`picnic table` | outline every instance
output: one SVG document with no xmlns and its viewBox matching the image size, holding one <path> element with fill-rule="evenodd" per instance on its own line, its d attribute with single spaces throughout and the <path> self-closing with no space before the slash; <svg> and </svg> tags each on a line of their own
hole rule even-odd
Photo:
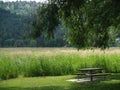
<svg viewBox="0 0 120 90">
<path fill-rule="evenodd" d="M 90 81 L 93 81 L 93 77 L 98 76 L 106 76 L 110 74 L 108 73 L 102 73 L 101 71 L 104 69 L 102 68 L 83 68 L 78 70 L 82 71 L 80 72 L 85 72 L 83 73 L 79 73 L 76 75 L 85 75 L 90 77 Z M 101 73 L 95 73 L 96 71 L 100 71 Z"/>
</svg>

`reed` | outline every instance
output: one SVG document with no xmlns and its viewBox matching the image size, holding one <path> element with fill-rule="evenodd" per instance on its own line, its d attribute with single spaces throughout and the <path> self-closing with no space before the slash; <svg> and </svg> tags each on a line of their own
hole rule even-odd
<svg viewBox="0 0 120 90">
<path fill-rule="evenodd" d="M 79 68 L 92 67 L 101 67 L 105 69 L 105 72 L 109 72 L 120 73 L 120 53 L 119 49 L 111 49 L 107 50 L 104 52 L 98 49 L 92 50 L 83 50 L 77 51 L 76 49 L 70 48 L 43 48 L 45 49 L 39 48 L 3 48 L 5 49 L 0 49 L 0 78 L 3 79 L 15 78 L 21 75 L 26 77 L 43 76 L 50 76 L 65 75 L 74 74 Z"/>
</svg>

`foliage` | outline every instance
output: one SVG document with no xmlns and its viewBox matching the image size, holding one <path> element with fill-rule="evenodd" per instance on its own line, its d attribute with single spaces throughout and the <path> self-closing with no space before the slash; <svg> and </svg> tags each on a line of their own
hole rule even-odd
<svg viewBox="0 0 120 90">
<path fill-rule="evenodd" d="M 68 32 L 68 42 L 72 45 L 78 48 L 95 47 L 99 47 L 103 49 L 104 49 L 107 47 L 109 47 L 109 39 L 113 38 L 109 36 L 109 28 L 110 26 L 114 26 L 116 27 L 119 25 L 120 17 L 119 1 L 117 0 L 107 0 L 109 1 L 103 0 L 64 0 L 48 0 L 48 3 L 45 3 L 45 6 L 48 7 L 56 6 L 56 8 L 50 8 L 53 10 L 49 11 L 49 9 L 47 10 L 43 9 L 39 9 L 37 10 L 39 14 L 38 13 L 37 17 L 42 18 L 45 20 L 41 20 L 43 22 L 39 22 L 40 20 L 38 19 L 38 21 L 36 19 L 37 24 L 33 22 L 35 25 L 32 26 L 34 26 L 36 30 L 33 32 L 37 32 L 41 33 L 43 32 L 51 35 L 52 37 L 53 33 L 53 30 L 57 24 L 56 24 L 56 20 L 60 21 L 58 20 L 62 21 L 67 28 Z M 48 28 L 49 26 L 47 27 L 47 23 L 50 23 L 51 20 L 46 18 L 47 17 L 48 17 L 52 15 L 47 14 L 48 15 L 44 17 L 45 13 L 52 13 L 50 12 L 53 11 L 54 11 L 52 17 L 50 18 L 54 17 L 58 16 L 59 20 L 54 18 L 55 22 L 55 24 L 53 21 L 51 24 L 54 27 L 47 29 L 43 29 L 46 27 Z M 43 26 L 41 32 L 41 28 L 37 27 L 40 26 L 38 25 Z M 41 12 L 46 12 L 41 14 L 40 14 Z M 34 35 L 38 37 L 40 34 L 38 35 Z M 47 19 L 47 21 L 43 21 L 46 20 Z M 38 26 L 35 26 L 36 24 Z"/>
<path fill-rule="evenodd" d="M 57 23 L 58 19 L 58 16 L 57 18 L 56 14 L 54 13 L 57 13 L 58 9 L 56 5 L 54 4 L 50 5 L 44 4 L 38 8 L 39 9 L 39 13 L 37 9 L 37 14 L 37 15 L 34 16 L 33 23 L 32 23 L 35 28 L 36 28 L 36 32 L 33 32 L 33 34 L 35 37 L 39 37 L 43 32 L 44 31 L 46 36 L 47 37 L 53 37 L 53 32 L 52 32 L 54 28 L 54 27 L 58 25 L 58 21 Z M 55 14 L 55 16 L 53 16 L 54 14 Z M 47 30 L 45 31 L 43 30 Z"/>
<path fill-rule="evenodd" d="M 64 41 L 64 36 L 66 32 L 64 30 L 63 26 L 59 24 L 59 26 L 54 30 L 55 36 L 54 34 L 55 39 L 48 42 L 45 41 L 45 37 L 43 36 L 39 38 L 35 39 L 29 37 L 29 33 L 33 30 L 33 28 L 31 24 L 32 20 L 31 17 L 32 13 L 34 13 L 36 8 L 42 3 L 30 2 L 24 2 L 26 1 L 18 2 L 20 1 L 14 2 L 4 2 L 0 1 L 0 47 L 49 47 L 58 46 L 56 47 L 65 46 L 67 44 L 65 40 Z M 47 19 L 50 18 L 49 16 Z M 48 25 L 51 26 L 53 25 Z M 51 13 L 52 15 L 52 12 Z"/>
<path fill-rule="evenodd" d="M 23 37 L 25 33 L 24 29 L 25 30 L 26 30 L 28 33 L 31 27 L 32 26 L 28 25 L 26 27 L 26 24 L 29 20 L 30 22 L 30 12 L 28 12 L 28 10 L 31 11 L 31 7 L 33 10 L 32 6 L 29 5 L 32 5 L 32 1 L 31 3 L 23 2 L 5 2 L 5 3 L 1 1 L 0 2 L 0 47 L 14 47 L 27 46 L 27 44 L 25 44 L 26 40 L 24 39 L 23 38 Z M 30 42 L 30 39 L 27 41 Z M 35 2 L 33 5 L 34 7 Z"/>
<path fill-rule="evenodd" d="M 83 0 L 79 1 L 79 4 L 77 0 L 68 2 L 69 1 L 63 0 L 65 2 L 58 2 L 58 0 L 52 0 L 49 5 L 45 3 L 44 4 L 33 2 L 24 2 L 26 1 L 21 2 L 17 1 L 18 2 L 4 2 L 0 1 L 0 47 L 24 47 L 28 46 L 33 47 L 51 47 L 70 46 L 74 46 L 78 48 L 95 46 L 96 47 L 101 47 L 102 44 L 104 44 L 108 46 L 119 46 L 119 42 L 117 43 L 116 44 L 115 37 L 119 38 L 119 27 L 120 25 L 116 26 L 117 21 L 119 25 L 119 16 L 118 11 L 119 13 L 119 8 L 118 3 L 105 2 L 105 4 L 103 1 L 93 0 L 95 2 L 91 2 L 85 3 L 87 1 Z M 32 35 L 36 37 L 40 35 L 42 36 L 34 40 L 28 36 L 29 32 L 32 32 Z M 34 15 L 33 22 L 35 23 L 31 23 L 32 22 L 31 13 L 35 14 Z M 51 38 L 50 39 L 50 40 L 46 42 L 45 38 L 47 37 Z M 104 27 L 102 28 L 100 27 L 104 25 L 108 26 L 110 27 Z M 103 19 L 109 16 L 109 20 Z M 35 27 L 36 31 L 31 25 L 31 24 Z M 101 33 L 106 33 L 102 36 Z M 102 47 L 104 48 L 107 47 L 103 45 Z M 101 41 L 106 40 L 105 43 Z M 69 42 L 72 45 L 68 45 Z M 115 13 L 116 9 L 118 12 Z M 36 12 L 35 8 L 36 9 L 37 9 L 37 13 Z M 39 6 L 38 10 L 37 8 L 38 6 Z M 111 8 L 107 7 L 111 6 Z M 116 1 L 111 1 L 114 2 Z M 66 26 L 67 28 L 64 27 Z"/>
<path fill-rule="evenodd" d="M 105 72 L 118 73 L 120 72 L 120 55 L 119 57 L 120 51 L 118 50 L 119 51 L 112 49 L 114 50 L 106 50 L 105 53 L 102 51 L 98 50 L 94 50 L 94 52 L 91 50 L 80 50 L 78 53 L 78 51 L 74 49 L 56 48 L 43 48 L 45 49 L 34 48 L 28 49 L 30 48 L 15 48 L 9 49 L 3 48 L 5 49 L 0 49 L 0 79 L 6 79 L 15 78 L 19 76 L 31 77 L 40 76 L 53 76 L 75 74 L 79 68 L 92 67 L 101 67 L 105 69 Z"/>
</svg>

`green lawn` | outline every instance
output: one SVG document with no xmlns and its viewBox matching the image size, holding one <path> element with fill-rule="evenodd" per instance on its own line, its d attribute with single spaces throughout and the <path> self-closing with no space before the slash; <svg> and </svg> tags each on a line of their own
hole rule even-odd
<svg viewBox="0 0 120 90">
<path fill-rule="evenodd" d="M 120 88 L 120 74 L 113 74 L 108 77 L 111 80 L 96 82 L 90 82 L 78 83 L 65 81 L 72 78 L 74 78 L 76 77 L 71 75 L 63 76 L 55 76 L 39 77 L 34 77 L 26 78 L 20 77 L 15 79 L 3 80 L 0 81 L 0 90 L 119 90 Z"/>
</svg>

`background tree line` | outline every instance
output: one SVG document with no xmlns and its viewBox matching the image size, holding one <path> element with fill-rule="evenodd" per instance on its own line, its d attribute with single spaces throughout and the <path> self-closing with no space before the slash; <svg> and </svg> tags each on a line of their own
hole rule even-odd
<svg viewBox="0 0 120 90">
<path fill-rule="evenodd" d="M 103 0 L 77 0 L 73 1 L 69 0 L 70 1 L 64 0 L 49 0 L 49 3 L 45 4 L 41 3 L 20 1 L 14 2 L 4 2 L 0 1 L 0 47 L 50 47 L 71 46 L 67 44 L 69 43 L 73 46 L 80 48 L 81 47 L 87 47 L 92 46 L 99 47 L 103 45 L 103 44 L 107 46 L 120 46 L 120 41 L 119 36 L 120 38 L 120 33 L 119 16 L 117 12 L 119 11 L 119 0 L 116 4 L 115 1 L 117 0 L 114 1 L 113 5 L 111 2 L 113 2 L 112 0 L 107 0 L 109 1 Z M 113 22 L 112 24 L 107 21 L 109 20 L 103 19 L 107 17 L 110 18 L 111 22 Z M 33 33 L 32 34 L 36 39 L 33 38 L 29 36 L 29 33 Z M 117 10 L 115 14 L 113 14 L 112 10 L 113 10 L 115 9 Z M 46 37 L 50 37 L 50 41 L 48 39 L 46 43 Z M 108 6 L 116 6 L 112 9 Z M 103 42 L 102 43 L 103 40 L 107 40 Z M 116 23 L 115 21 L 117 21 L 117 25 Z"/>
<path fill-rule="evenodd" d="M 60 24 L 54 31 L 55 35 L 53 36 L 56 38 L 46 42 L 45 37 L 43 36 L 36 38 L 38 39 L 33 39 L 29 34 L 32 30 L 33 28 L 31 24 L 32 20 L 32 14 L 35 13 L 36 9 L 41 5 L 41 3 L 37 3 L 32 1 L 30 2 L 21 1 L 13 2 L 4 2 L 0 1 L 0 47 L 55 47 L 66 46 L 67 44 L 64 38 L 65 38 L 65 33 L 67 32 L 63 29 L 66 29 Z"/>
</svg>

